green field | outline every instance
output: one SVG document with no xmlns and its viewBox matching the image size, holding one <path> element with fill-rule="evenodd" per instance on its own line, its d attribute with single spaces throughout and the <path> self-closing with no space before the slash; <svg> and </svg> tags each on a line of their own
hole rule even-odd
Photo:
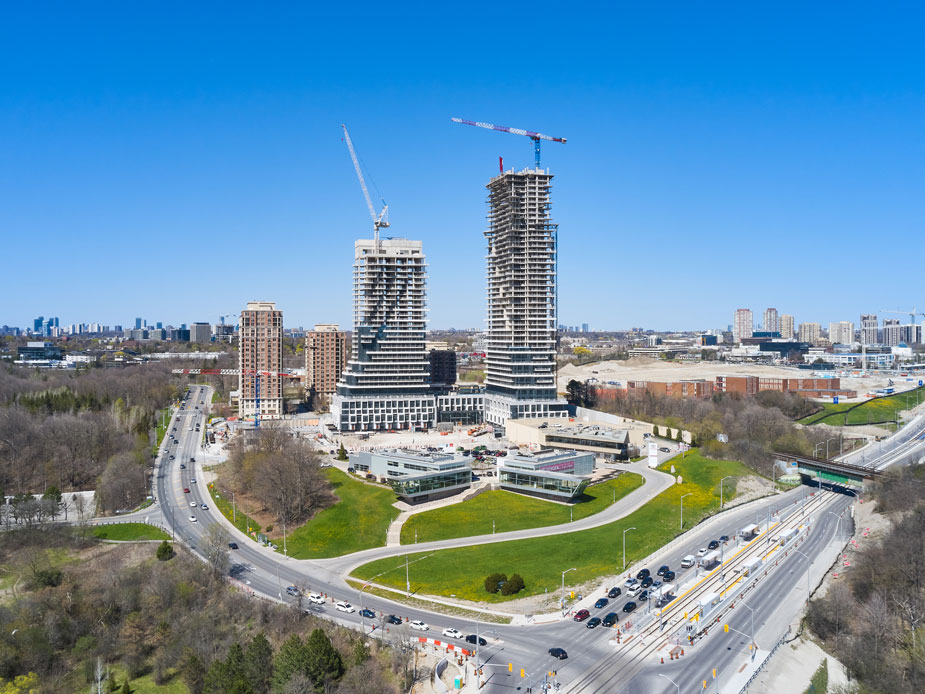
<svg viewBox="0 0 925 694">
<path fill-rule="evenodd" d="M 804 418 L 800 422 L 805 425 L 825 423 L 835 426 L 846 425 L 858 425 L 891 421 L 897 419 L 900 412 L 915 404 L 917 399 L 921 400 L 925 394 L 925 387 L 903 393 L 877 398 L 861 403 L 850 403 L 840 402 L 839 404 L 827 403 L 823 405 L 824 410 Z"/>
<path fill-rule="evenodd" d="M 385 546 L 388 526 L 400 513 L 392 504 L 396 501 L 395 493 L 389 488 L 364 483 L 335 468 L 328 468 L 323 470 L 333 484 L 339 501 L 313 518 L 307 523 L 292 532 L 287 539 L 288 555 L 300 559 L 334 557 L 366 549 Z"/>
<path fill-rule="evenodd" d="M 94 526 L 93 535 L 101 539 L 125 541 L 152 540 L 169 540 L 170 536 L 159 528 L 145 523 L 129 522 L 108 525 Z"/>
<path fill-rule="evenodd" d="M 625 473 L 614 479 L 587 488 L 582 499 L 571 508 L 567 505 L 542 500 L 503 490 L 485 492 L 464 502 L 414 515 L 402 526 L 401 537 L 402 544 L 456 538 L 568 523 L 570 519 L 577 520 L 598 513 L 643 484 L 643 477 L 634 473 Z"/>
<path fill-rule="evenodd" d="M 214 504 L 228 520 L 240 530 L 251 537 L 256 540 L 256 535 L 261 532 L 262 528 L 255 520 L 234 506 L 230 493 L 227 497 L 210 483 L 209 490 Z"/>
<path fill-rule="evenodd" d="M 682 462 L 678 457 L 660 467 L 667 471 L 673 464 L 684 483 L 674 485 L 641 508 L 621 520 L 596 528 L 553 536 L 421 553 L 410 554 L 410 579 L 413 591 L 425 594 L 451 596 L 475 601 L 502 602 L 509 599 L 559 590 L 563 570 L 574 567 L 578 570 L 568 574 L 568 583 L 574 585 L 622 570 L 622 530 L 633 527 L 637 529 L 626 533 L 626 552 L 627 566 L 649 554 L 679 534 L 680 496 L 689 493 L 684 499 L 684 527 L 688 529 L 705 517 L 718 510 L 720 498 L 719 481 L 727 475 L 743 476 L 754 474 L 739 462 L 712 460 L 702 457 L 695 448 Z M 405 557 L 391 557 L 362 565 L 353 572 L 353 576 L 402 589 L 405 585 Z M 485 593 L 483 586 L 484 577 L 494 572 L 521 573 L 527 588 L 515 597 Z M 725 499 L 734 498 L 735 478 L 724 482 Z"/>
</svg>

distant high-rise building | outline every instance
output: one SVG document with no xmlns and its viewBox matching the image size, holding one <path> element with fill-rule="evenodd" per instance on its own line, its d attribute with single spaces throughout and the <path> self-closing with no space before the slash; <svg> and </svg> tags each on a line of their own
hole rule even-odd
<svg viewBox="0 0 925 694">
<path fill-rule="evenodd" d="M 567 417 L 567 403 L 557 396 L 556 382 L 557 254 L 557 226 L 550 218 L 550 192 L 552 175 L 539 168 L 505 172 L 491 179 L 487 186 L 489 193 L 489 228 L 484 232 L 487 240 L 487 343 L 484 412 L 485 421 L 503 429 L 508 419 Z"/>
<path fill-rule="evenodd" d="M 378 240 L 358 240 L 355 244 L 354 277 L 354 329 L 351 355 L 338 383 L 330 406 L 335 424 L 341 431 L 392 429 L 425 429 L 436 423 L 436 399 L 430 391 L 428 362 L 424 344 L 426 333 L 426 303 L 425 294 L 426 264 L 421 242 L 398 238 Z"/>
<path fill-rule="evenodd" d="M 163 326 L 162 322 L 156 322 L 156 329 L 160 330 L 161 328 L 162 330 Z"/>
<path fill-rule="evenodd" d="M 734 322 L 732 328 L 734 343 L 741 343 L 743 338 L 747 338 L 752 336 L 754 329 L 753 312 L 749 309 L 742 308 L 735 311 L 734 318 Z"/>
<path fill-rule="evenodd" d="M 135 329 L 139 331 L 142 327 L 142 318 L 136 316 L 135 321 Z"/>
<path fill-rule="evenodd" d="M 589 324 L 587 323 L 582 323 L 581 330 L 581 332 L 585 333 L 589 332 Z"/>
<path fill-rule="evenodd" d="M 347 363 L 348 353 L 347 333 L 340 330 L 337 324 L 317 324 L 313 330 L 308 332 L 305 339 L 305 359 L 306 373 L 305 386 L 313 393 L 328 396 L 335 394 L 337 382 Z"/>
<path fill-rule="evenodd" d="M 211 325 L 206 322 L 195 322 L 189 327 L 190 335 L 190 340 L 194 343 L 203 344 L 211 342 L 212 332 Z"/>
<path fill-rule="evenodd" d="M 782 339 L 793 339 L 795 335 L 795 327 L 794 316 L 790 314 L 784 314 L 780 316 L 780 331 Z"/>
<path fill-rule="evenodd" d="M 882 344 L 893 347 L 902 343 L 908 346 L 922 342 L 922 326 L 917 324 L 908 324 L 902 325 L 898 319 L 884 319 L 883 324 L 883 329 Z"/>
<path fill-rule="evenodd" d="M 861 315 L 860 332 L 861 344 L 868 345 L 880 344 L 878 320 L 877 314 L 865 314 Z"/>
<path fill-rule="evenodd" d="M 768 308 L 764 311 L 763 318 L 763 331 L 768 332 L 781 332 L 780 327 L 780 317 L 776 308 Z"/>
<path fill-rule="evenodd" d="M 833 322 L 829 324 L 829 340 L 834 344 L 854 344 L 854 324 L 850 321 L 840 321 L 838 322 Z"/>
<path fill-rule="evenodd" d="M 43 326 L 44 318 L 43 316 L 39 316 L 33 320 L 33 328 L 32 332 L 35 334 L 41 334 Z"/>
<path fill-rule="evenodd" d="M 239 412 L 242 417 L 254 416 L 257 412 L 258 388 L 259 386 L 259 417 L 264 418 L 279 418 L 283 413 L 283 396 L 281 371 L 282 357 L 283 315 L 274 302 L 251 301 L 240 315 L 239 348 Z"/>
<path fill-rule="evenodd" d="M 816 322 L 805 322 L 800 324 L 798 336 L 799 341 L 814 344 L 820 340 L 821 336 L 821 325 Z"/>
</svg>

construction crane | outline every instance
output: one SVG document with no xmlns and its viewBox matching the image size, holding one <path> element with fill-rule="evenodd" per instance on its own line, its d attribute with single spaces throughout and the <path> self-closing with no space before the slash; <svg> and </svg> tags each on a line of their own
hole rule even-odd
<svg viewBox="0 0 925 694">
<path fill-rule="evenodd" d="M 917 307 L 912 307 L 914 308 L 910 311 L 891 310 L 885 309 L 881 310 L 882 313 L 888 313 L 902 315 L 910 315 L 910 324 L 915 325 L 916 317 L 919 316 L 925 316 L 925 313 L 917 312 Z"/>
<path fill-rule="evenodd" d="M 553 142 L 566 143 L 566 138 L 559 138 L 532 131 L 495 125 L 487 123 L 471 121 L 454 117 L 450 119 L 457 123 L 463 124 L 529 137 L 534 141 L 535 159 L 535 164 L 537 169 L 541 168 L 541 148 L 540 144 L 541 140 L 545 140 Z"/>
<path fill-rule="evenodd" d="M 374 237 L 377 249 L 379 245 L 379 229 L 383 227 L 389 227 L 388 216 L 388 206 L 382 198 L 380 198 L 383 205 L 381 211 L 377 214 L 374 207 L 354 148 L 345 124 L 342 125 L 345 140 L 360 184 L 370 213 L 374 224 Z"/>
<path fill-rule="evenodd" d="M 239 314 L 234 313 L 232 314 L 227 314 L 221 315 L 219 316 L 220 320 L 220 324 L 223 325 L 225 324 L 225 319 L 230 317 L 234 317 L 238 315 Z"/>
</svg>

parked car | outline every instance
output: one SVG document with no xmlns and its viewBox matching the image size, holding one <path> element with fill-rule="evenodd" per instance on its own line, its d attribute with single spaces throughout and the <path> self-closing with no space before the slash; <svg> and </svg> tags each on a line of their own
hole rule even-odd
<svg viewBox="0 0 925 694">
<path fill-rule="evenodd" d="M 595 628 L 601 624 L 602 620 L 597 617 L 593 617 L 589 619 L 586 625 L 587 628 L 591 629 Z"/>
<path fill-rule="evenodd" d="M 470 634 L 465 637 L 465 642 L 472 644 L 477 644 L 479 646 L 483 647 L 487 645 L 487 641 L 482 637 L 474 634 Z"/>
<path fill-rule="evenodd" d="M 600 598 L 595 602 L 594 607 L 596 609 L 600 609 L 606 606 L 609 602 L 608 598 Z"/>
<path fill-rule="evenodd" d="M 615 625 L 619 618 L 617 613 L 611 612 L 604 617 L 602 621 L 602 626 L 607 627 L 612 627 Z"/>
<path fill-rule="evenodd" d="M 660 567 L 656 573 L 657 576 L 662 576 L 666 573 L 665 572 L 669 571 L 669 567 L 668 565 L 664 565 Z"/>
<path fill-rule="evenodd" d="M 355 612 L 355 608 L 347 601 L 338 601 L 335 605 L 337 611 L 341 611 L 347 613 L 351 613 Z"/>
<path fill-rule="evenodd" d="M 387 624 L 398 625 L 402 625 L 402 620 L 398 617 L 392 614 L 391 614 L 384 618 Z"/>
<path fill-rule="evenodd" d="M 359 611 L 359 613 L 362 617 L 370 619 L 375 619 L 375 612 L 367 608 L 364 608 Z"/>
<path fill-rule="evenodd" d="M 409 622 L 409 626 L 413 629 L 421 631 L 425 631 L 429 630 L 429 626 L 424 622 L 420 620 L 413 620 Z"/>
<path fill-rule="evenodd" d="M 621 595 L 622 592 L 620 587 L 612 587 L 608 592 L 608 598 L 613 599 Z"/>
<path fill-rule="evenodd" d="M 463 638 L 463 634 L 455 628 L 445 628 L 442 632 L 442 636 L 457 639 Z"/>
<path fill-rule="evenodd" d="M 354 473 L 355 471 L 356 470 L 352 467 L 348 467 L 347 470 L 348 473 Z"/>
<path fill-rule="evenodd" d="M 325 603 L 325 599 L 321 594 L 313 592 L 309 594 L 308 598 L 309 602 L 313 604 L 322 605 Z"/>
<path fill-rule="evenodd" d="M 636 609 L 638 603 L 630 601 L 625 604 L 623 608 L 623 612 L 630 613 Z"/>
<path fill-rule="evenodd" d="M 550 648 L 548 652 L 550 656 L 560 660 L 568 659 L 568 654 L 564 649 L 560 648 Z"/>
<path fill-rule="evenodd" d="M 239 549 L 239 548 L 236 542 L 229 542 L 228 545 L 231 550 L 235 550 Z"/>
<path fill-rule="evenodd" d="M 582 609 L 577 612 L 573 617 L 574 621 L 579 621 L 579 622 L 583 621 L 591 615 L 587 609 Z"/>
</svg>

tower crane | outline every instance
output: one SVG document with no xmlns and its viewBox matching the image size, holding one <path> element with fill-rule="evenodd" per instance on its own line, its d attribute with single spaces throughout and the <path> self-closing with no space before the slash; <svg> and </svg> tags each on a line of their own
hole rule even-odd
<svg viewBox="0 0 925 694">
<path fill-rule="evenodd" d="M 374 207 L 366 184 L 361 169 L 357 156 L 345 124 L 342 124 L 345 140 L 360 184 L 374 225 L 374 239 L 378 250 L 379 243 L 379 229 L 383 227 L 389 227 L 388 216 L 388 206 L 383 199 L 381 199 L 383 206 L 380 212 L 377 214 Z"/>
<path fill-rule="evenodd" d="M 891 310 L 885 309 L 881 310 L 882 313 L 888 313 L 902 315 L 910 315 L 910 324 L 915 325 L 915 321 L 917 316 L 925 316 L 925 313 L 917 312 L 917 307 L 912 307 L 914 308 L 910 311 Z"/>
<path fill-rule="evenodd" d="M 450 119 L 457 123 L 524 136 L 531 138 L 534 142 L 535 158 L 536 169 L 541 168 L 540 161 L 541 148 L 539 143 L 544 140 L 566 144 L 566 138 L 559 138 L 532 131 L 495 125 L 481 122 L 476 122 L 455 117 Z"/>
</svg>

